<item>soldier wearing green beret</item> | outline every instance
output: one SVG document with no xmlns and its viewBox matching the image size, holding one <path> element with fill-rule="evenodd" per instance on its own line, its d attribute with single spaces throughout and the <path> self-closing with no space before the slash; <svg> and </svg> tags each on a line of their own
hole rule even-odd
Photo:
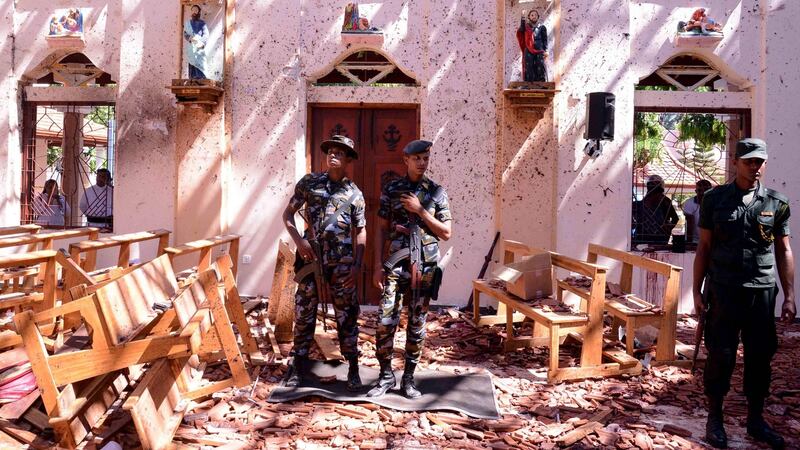
<svg viewBox="0 0 800 450">
<path fill-rule="evenodd" d="M 708 399 L 707 442 L 717 448 L 727 448 L 727 437 L 723 424 L 723 400 L 730 388 L 730 380 L 735 367 L 740 334 L 744 349 L 744 390 L 748 403 L 747 431 L 750 436 L 775 448 L 784 448 L 784 439 L 766 423 L 763 417 L 764 400 L 768 396 L 771 376 L 770 364 L 777 347 L 777 339 L 774 312 L 777 293 L 775 266 L 779 275 L 784 296 L 781 319 L 791 323 L 796 315 L 794 296 L 794 264 L 789 235 L 789 202 L 786 196 L 762 185 L 761 180 L 767 158 L 766 144 L 760 139 L 745 139 L 738 142 L 734 162 L 736 173 L 734 181 L 708 191 L 703 198 L 700 213 L 700 237 L 693 269 L 693 293 L 696 312 L 705 312 L 705 338 L 708 355 L 704 375 L 705 393 Z"/>
<path fill-rule="evenodd" d="M 450 239 L 452 219 L 447 195 L 445 189 L 425 176 L 430 157 L 431 142 L 416 139 L 405 147 L 403 158 L 407 168 L 406 176 L 387 183 L 382 191 L 378 215 L 380 221 L 375 249 L 375 266 L 373 283 L 382 293 L 380 308 L 380 321 L 376 336 L 376 355 L 380 365 L 380 374 L 378 382 L 368 393 L 368 397 L 379 397 L 395 386 L 396 382 L 391 366 L 394 337 L 399 321 L 403 298 L 408 304 L 408 324 L 405 353 L 405 365 L 401 385 L 401 393 L 408 398 L 416 398 L 422 395 L 414 383 L 414 371 L 420 359 L 425 336 L 426 319 L 429 301 L 437 297 L 442 272 L 438 266 L 439 258 L 438 241 Z M 388 253 L 384 253 L 384 247 L 388 247 Z"/>
</svg>

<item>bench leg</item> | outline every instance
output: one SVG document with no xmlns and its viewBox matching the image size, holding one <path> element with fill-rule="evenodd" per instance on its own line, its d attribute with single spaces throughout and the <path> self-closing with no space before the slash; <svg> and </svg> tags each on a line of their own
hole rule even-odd
<svg viewBox="0 0 800 450">
<path fill-rule="evenodd" d="M 507 336 L 506 340 L 504 344 L 504 351 L 508 352 L 514 350 L 516 347 L 513 345 L 515 337 L 514 330 L 514 310 L 507 306 L 506 311 L 506 330 Z"/>
<path fill-rule="evenodd" d="M 481 295 L 479 290 L 473 288 L 473 321 L 476 326 L 479 324 L 481 316 L 480 313 L 480 295 Z"/>
<path fill-rule="evenodd" d="M 626 350 L 628 354 L 633 355 L 635 347 L 634 344 L 636 326 L 637 326 L 635 318 L 629 317 L 626 322 Z"/>
<path fill-rule="evenodd" d="M 560 335 L 559 325 L 553 324 L 550 328 L 550 340 L 549 371 L 554 372 L 558 370 L 559 364 Z"/>
</svg>

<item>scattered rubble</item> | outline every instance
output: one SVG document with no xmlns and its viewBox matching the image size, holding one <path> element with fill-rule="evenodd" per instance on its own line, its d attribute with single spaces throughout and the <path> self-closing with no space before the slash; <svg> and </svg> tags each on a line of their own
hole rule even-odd
<svg viewBox="0 0 800 450">
<path fill-rule="evenodd" d="M 430 369 L 462 373 L 487 370 L 493 375 L 501 416 L 500 420 L 480 420 L 445 412 L 404 413 L 365 403 L 337 403 L 317 396 L 285 404 L 267 403 L 270 391 L 279 384 L 286 370 L 285 359 L 269 354 L 267 365 L 252 367 L 254 387 L 224 391 L 191 403 L 174 440 L 181 448 L 247 449 L 384 448 L 537 449 L 573 448 L 668 449 L 706 448 L 702 440 L 705 420 L 702 371 L 693 377 L 687 369 L 667 366 L 651 367 L 641 375 L 547 385 L 545 371 L 549 351 L 545 348 L 525 349 L 510 353 L 502 353 L 502 327 L 475 329 L 465 314 L 452 308 L 430 313 L 422 365 Z M 800 444 L 800 370 L 796 363 L 800 326 L 780 327 L 781 347 L 774 361 L 773 395 L 769 399 L 765 417 L 785 435 L 789 449 Z M 739 363 L 726 407 L 726 422 L 732 448 L 758 448 L 757 444 L 745 436 L 746 401 L 742 393 L 742 371 Z M 115 411 L 85 448 L 101 448 L 112 440 L 126 449 L 138 447 L 138 437 L 125 411 Z M 24 439 L 47 439 L 49 432 L 36 429 L 27 415 L 15 422 L 0 421 L 0 447 Z M 377 313 L 366 312 L 361 321 L 361 365 L 377 367 L 374 341 Z M 271 347 L 263 321 L 264 308 L 256 308 L 249 318 L 266 355 Z M 692 343 L 694 321 L 686 317 L 679 322 L 679 340 Z M 561 365 L 577 365 L 580 352 L 569 346 L 562 346 Z M 402 366 L 404 334 L 401 329 L 396 336 L 395 367 Z M 207 369 L 208 379 L 227 377 L 227 367 L 223 364 Z M 279 345 L 284 356 L 291 349 L 291 343 Z M 316 346 L 311 357 L 322 358 Z"/>
</svg>

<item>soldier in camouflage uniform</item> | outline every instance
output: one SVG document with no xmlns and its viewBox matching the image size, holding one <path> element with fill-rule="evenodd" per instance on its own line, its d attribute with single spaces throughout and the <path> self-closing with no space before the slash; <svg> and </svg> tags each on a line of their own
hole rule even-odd
<svg viewBox="0 0 800 450">
<path fill-rule="evenodd" d="M 764 400 L 769 394 L 771 374 L 771 360 L 777 348 L 777 339 L 774 312 L 777 292 L 775 266 L 779 275 L 784 295 L 781 317 L 787 323 L 793 322 L 796 315 L 794 299 L 794 262 L 790 245 L 789 217 L 790 213 L 788 198 L 760 183 L 767 158 L 766 144 L 760 139 L 745 139 L 737 143 L 735 161 L 736 174 L 734 182 L 714 188 L 705 194 L 700 211 L 700 238 L 694 264 L 693 292 L 696 311 L 706 311 L 705 341 L 708 354 L 704 374 L 704 384 L 709 408 L 706 429 L 706 441 L 714 447 L 727 449 L 727 437 L 723 424 L 723 400 L 730 387 L 730 380 L 735 367 L 740 336 L 744 349 L 744 393 L 748 402 L 747 433 L 756 440 L 768 443 L 773 448 L 784 448 L 784 439 L 768 425 L 763 417 Z"/>
<path fill-rule="evenodd" d="M 345 176 L 347 165 L 358 156 L 349 137 L 336 135 L 321 144 L 322 151 L 326 153 L 328 170 L 322 173 L 312 173 L 305 176 L 297 183 L 294 194 L 283 214 L 285 225 L 296 245 L 298 254 L 295 269 L 299 269 L 316 258 L 309 241 L 312 236 L 322 245 L 322 262 L 334 309 L 341 352 L 349 363 L 347 386 L 349 390 L 356 391 L 362 387 L 358 369 L 358 350 L 357 346 L 359 305 L 356 296 L 356 281 L 361 265 L 366 239 L 365 199 L 359 188 Z M 298 386 L 307 374 L 309 349 L 315 333 L 317 308 L 319 302 L 318 287 L 312 274 L 299 281 L 295 301 L 295 315 L 293 360 L 285 381 L 285 386 Z M 314 232 L 313 236 L 307 229 L 301 238 L 295 224 L 294 215 L 305 204 L 304 217 Z"/>
<path fill-rule="evenodd" d="M 430 299 L 436 297 L 441 279 L 441 270 L 438 266 L 439 256 L 438 241 L 450 239 L 452 219 L 447 195 L 443 188 L 425 176 L 430 156 L 431 142 L 418 140 L 410 143 L 404 149 L 404 161 L 407 167 L 407 175 L 386 184 L 383 189 L 378 214 L 380 218 L 379 235 L 375 248 L 375 263 L 373 283 L 382 291 L 380 323 L 376 335 L 377 356 L 380 366 L 379 382 L 367 393 L 368 397 L 379 397 L 395 386 L 396 381 L 391 366 L 394 337 L 399 320 L 403 298 L 408 305 L 408 324 L 405 353 L 405 365 L 401 385 L 401 393 L 409 398 L 418 398 L 421 394 L 414 384 L 413 375 L 420 358 L 425 337 L 426 316 Z M 390 256 L 410 245 L 409 230 L 412 224 L 419 224 L 422 245 L 421 290 L 415 297 L 411 295 L 409 259 L 405 259 L 389 270 L 383 265 Z M 388 254 L 382 253 L 388 242 Z"/>
</svg>

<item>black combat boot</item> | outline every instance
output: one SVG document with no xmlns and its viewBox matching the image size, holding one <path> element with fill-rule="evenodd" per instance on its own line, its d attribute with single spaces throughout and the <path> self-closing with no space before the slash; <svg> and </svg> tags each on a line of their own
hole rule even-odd
<svg viewBox="0 0 800 450">
<path fill-rule="evenodd" d="M 347 390 L 351 392 L 355 392 L 361 390 L 363 386 L 359 373 L 358 356 L 356 355 L 346 357 L 349 363 L 349 367 L 347 377 Z"/>
<path fill-rule="evenodd" d="M 380 360 L 380 372 L 378 380 L 375 386 L 367 393 L 367 397 L 381 397 L 389 390 L 395 387 L 396 379 L 391 367 L 391 360 Z"/>
<path fill-rule="evenodd" d="M 723 449 L 728 448 L 728 444 L 727 435 L 724 428 L 723 421 L 723 398 L 719 397 L 707 396 L 708 406 L 708 415 L 706 427 L 706 442 L 713 447 Z"/>
<path fill-rule="evenodd" d="M 284 378 L 284 387 L 296 387 L 301 384 L 306 371 L 308 370 L 308 357 L 306 356 L 295 355 L 292 362 L 288 367 L 287 373 Z"/>
<path fill-rule="evenodd" d="M 412 399 L 419 398 L 422 394 L 415 385 L 414 380 L 414 372 L 417 364 L 406 360 L 405 364 L 404 373 L 401 380 L 401 393 L 407 398 Z"/>
<path fill-rule="evenodd" d="M 772 429 L 766 422 L 763 417 L 764 398 L 748 398 L 747 434 L 757 441 L 764 442 L 774 449 L 781 449 L 785 448 L 785 442 L 781 435 Z"/>
</svg>

